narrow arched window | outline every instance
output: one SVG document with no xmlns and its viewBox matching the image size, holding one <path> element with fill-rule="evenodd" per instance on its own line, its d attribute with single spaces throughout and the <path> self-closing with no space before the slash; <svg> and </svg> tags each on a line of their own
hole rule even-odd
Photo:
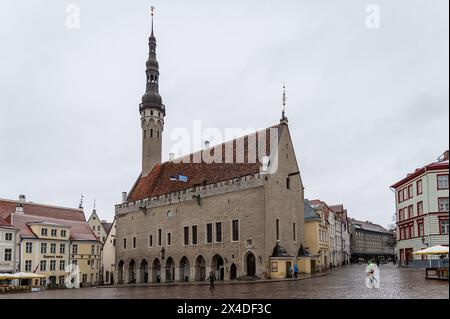
<svg viewBox="0 0 450 319">
<path fill-rule="evenodd" d="M 150 129 L 150 138 L 153 138 L 153 129 Z"/>
<path fill-rule="evenodd" d="M 158 129 L 157 132 L 157 137 L 159 140 L 160 135 Z"/>
<path fill-rule="evenodd" d="M 147 136 L 147 132 L 148 131 L 144 130 L 144 138 L 148 137 Z"/>
</svg>

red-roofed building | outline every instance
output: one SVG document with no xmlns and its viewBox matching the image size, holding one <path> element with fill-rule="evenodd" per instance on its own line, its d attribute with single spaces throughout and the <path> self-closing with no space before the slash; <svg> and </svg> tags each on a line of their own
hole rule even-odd
<svg viewBox="0 0 450 319">
<path fill-rule="evenodd" d="M 47 281 L 34 282 L 31 284 L 48 284 L 52 286 L 64 285 L 68 275 L 69 265 L 77 266 L 80 272 L 79 277 L 80 282 L 85 285 L 96 285 L 99 281 L 99 272 L 101 261 L 101 244 L 97 239 L 85 219 L 83 209 L 77 209 L 27 202 L 24 195 L 20 195 L 18 201 L 0 199 L 0 219 L 7 221 L 18 233 L 18 239 L 15 252 L 18 257 L 18 270 L 24 272 L 33 272 L 49 276 Z"/>
<path fill-rule="evenodd" d="M 397 255 L 401 264 L 408 265 L 414 258 L 413 252 L 429 247 L 437 245 L 449 245 L 449 153 L 447 149 L 438 160 L 417 169 L 400 180 L 390 187 L 395 192 L 396 214 L 396 219 Z"/>
<path fill-rule="evenodd" d="M 206 144 L 203 150 L 163 163 L 161 153 L 166 110 L 159 92 L 159 65 L 156 58 L 156 40 L 153 30 L 149 40 L 149 54 L 146 66 L 146 90 L 139 107 L 142 135 L 142 166 L 141 173 L 128 195 L 123 196 L 123 202 L 116 206 L 116 277 L 118 283 L 130 283 L 134 282 L 204 280 L 211 270 L 219 280 L 228 280 L 240 277 L 254 277 L 267 278 L 293 275 L 285 271 L 289 264 L 293 267 L 303 239 L 303 186 L 284 110 L 279 124 L 249 135 L 212 147 Z"/>
</svg>

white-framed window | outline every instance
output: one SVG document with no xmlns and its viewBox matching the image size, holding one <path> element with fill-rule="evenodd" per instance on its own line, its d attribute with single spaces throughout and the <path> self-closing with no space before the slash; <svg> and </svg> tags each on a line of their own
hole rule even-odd
<svg viewBox="0 0 450 319">
<path fill-rule="evenodd" d="M 47 260 L 41 260 L 40 263 L 40 271 L 46 271 L 47 269 Z"/>
<path fill-rule="evenodd" d="M 5 236 L 5 241 L 12 241 L 13 239 L 13 234 L 11 233 L 6 233 Z"/>
<path fill-rule="evenodd" d="M 48 229 L 46 228 L 42 228 L 41 231 L 41 235 L 43 236 L 47 236 L 48 232 Z"/>
<path fill-rule="evenodd" d="M 438 198 L 438 206 L 439 212 L 448 212 L 449 210 L 449 199 L 448 197 Z"/>
<path fill-rule="evenodd" d="M 28 253 L 32 253 L 32 251 L 33 243 L 31 242 L 26 242 L 25 245 L 25 252 Z"/>
<path fill-rule="evenodd" d="M 47 252 L 47 243 L 41 243 L 41 254 L 46 254 Z"/>
<path fill-rule="evenodd" d="M 60 260 L 59 267 L 60 271 L 65 271 L 65 266 L 66 268 L 65 264 L 65 260 Z"/>
<path fill-rule="evenodd" d="M 77 244 L 73 244 L 72 249 L 72 254 L 78 254 L 78 245 Z"/>
<path fill-rule="evenodd" d="M 65 244 L 60 244 L 60 254 L 65 254 Z"/>
<path fill-rule="evenodd" d="M 51 235 L 52 237 L 56 237 L 57 235 L 57 230 L 55 229 L 51 229 Z"/>
<path fill-rule="evenodd" d="M 27 272 L 31 272 L 32 270 L 32 260 L 25 260 L 25 271 Z"/>
<path fill-rule="evenodd" d="M 50 271 L 55 271 L 56 269 L 56 260 L 50 260 Z"/>
<path fill-rule="evenodd" d="M 449 220 L 447 219 L 443 219 L 441 220 L 440 221 L 440 230 L 441 234 L 446 235 L 450 234 L 449 233 Z"/>
<path fill-rule="evenodd" d="M 52 254 L 56 254 L 56 243 L 51 243 L 50 246 L 50 253 Z"/>
<path fill-rule="evenodd" d="M 437 175 L 437 186 L 438 190 L 447 189 L 449 189 L 449 182 L 448 184 L 449 175 L 447 174 L 443 174 L 441 175 Z"/>
<path fill-rule="evenodd" d="M 4 251 L 4 261 L 12 261 L 12 249 L 10 248 L 6 248 Z"/>
</svg>

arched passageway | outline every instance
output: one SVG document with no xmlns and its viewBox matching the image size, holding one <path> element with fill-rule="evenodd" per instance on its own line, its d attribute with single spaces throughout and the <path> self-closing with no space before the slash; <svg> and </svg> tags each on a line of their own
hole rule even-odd
<svg viewBox="0 0 450 319">
<path fill-rule="evenodd" d="M 184 256 L 181 260 L 180 263 L 180 281 L 189 281 L 190 271 L 190 266 L 188 258 Z"/>
<path fill-rule="evenodd" d="M 136 281 L 136 264 L 134 260 L 135 259 L 132 259 L 129 264 L 128 271 L 128 282 L 131 283 L 135 283 Z"/>
<path fill-rule="evenodd" d="M 224 261 L 222 257 L 220 255 L 216 254 L 212 259 L 211 266 L 211 272 L 212 270 L 217 280 L 224 280 Z"/>
<path fill-rule="evenodd" d="M 140 267 L 140 282 L 143 283 L 148 283 L 149 278 L 148 275 L 148 264 L 146 260 L 144 258 L 141 262 Z"/>
<path fill-rule="evenodd" d="M 169 257 L 166 262 L 166 281 L 171 282 L 175 280 L 175 263 L 172 257 Z"/>
<path fill-rule="evenodd" d="M 247 276 L 255 276 L 256 274 L 256 259 L 254 254 L 250 252 L 246 255 L 245 262 L 246 260 L 246 270 Z"/>
<path fill-rule="evenodd" d="M 160 282 L 161 278 L 161 263 L 157 257 L 153 262 L 152 265 L 152 282 Z"/>
<path fill-rule="evenodd" d="M 195 280 L 198 281 L 202 281 L 206 280 L 206 262 L 204 258 L 201 255 L 197 257 L 195 263 Z"/>
</svg>

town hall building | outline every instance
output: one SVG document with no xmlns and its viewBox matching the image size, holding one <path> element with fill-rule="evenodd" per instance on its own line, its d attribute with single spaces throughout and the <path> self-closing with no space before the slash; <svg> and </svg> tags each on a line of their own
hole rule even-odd
<svg viewBox="0 0 450 319">
<path fill-rule="evenodd" d="M 304 238 L 304 190 L 284 109 L 280 122 L 264 130 L 189 154 L 182 158 L 161 162 L 162 142 L 166 111 L 159 92 L 159 65 L 156 58 L 156 40 L 153 29 L 153 13 L 152 26 L 149 42 L 149 56 L 146 66 L 146 90 L 139 108 L 142 133 L 142 172 L 129 192 L 124 194 L 122 203 L 115 206 L 116 224 L 116 246 L 115 277 L 118 283 L 134 283 L 205 280 L 212 271 L 218 280 L 230 280 L 242 278 L 271 278 L 273 274 L 286 277 L 292 270 Z M 213 157 L 214 161 L 205 160 Z"/>
</svg>

